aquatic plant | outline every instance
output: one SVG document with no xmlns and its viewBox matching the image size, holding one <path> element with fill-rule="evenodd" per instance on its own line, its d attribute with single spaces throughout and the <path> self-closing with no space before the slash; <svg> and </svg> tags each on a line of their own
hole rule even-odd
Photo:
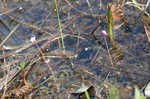
<svg viewBox="0 0 150 99">
<path fill-rule="evenodd" d="M 146 99 L 143 94 L 142 94 L 137 86 L 133 87 L 135 88 L 135 93 L 134 91 L 135 95 L 134 93 L 134 99 Z"/>
<path fill-rule="evenodd" d="M 88 93 L 87 89 L 83 92 L 85 92 L 85 95 L 87 99 L 90 99 L 90 97 Z M 82 83 L 82 86 L 85 90 L 85 86 L 84 83 Z"/>
<path fill-rule="evenodd" d="M 26 62 L 24 61 L 21 66 L 18 66 L 18 68 L 22 70 L 22 76 L 25 86 L 27 83 L 25 73 L 25 69 L 24 71 Z"/>
<path fill-rule="evenodd" d="M 108 10 L 107 14 L 108 24 L 108 31 L 110 42 L 114 51 L 115 51 L 116 56 L 118 60 L 122 60 L 123 57 L 119 47 L 117 45 L 114 39 L 114 35 L 112 30 L 113 28 L 113 18 L 111 8 L 112 8 L 112 4 L 108 4 Z"/>
<path fill-rule="evenodd" d="M 113 66 L 113 62 L 112 57 L 109 50 L 106 38 L 105 36 L 107 36 L 108 35 L 106 31 L 104 30 L 102 30 L 101 34 L 104 36 L 104 40 L 106 45 L 106 49 L 107 49 L 110 61 L 112 66 Z"/>
<path fill-rule="evenodd" d="M 63 49 L 65 49 L 64 41 L 63 38 L 63 34 L 61 21 L 59 16 L 59 12 L 57 2 L 57 0 L 54 0 L 56 9 L 57 16 L 58 20 L 59 28 L 61 34 L 61 38 Z"/>
<path fill-rule="evenodd" d="M 125 92 L 123 91 L 118 91 L 120 90 L 116 87 L 118 86 L 112 85 L 111 84 L 111 88 L 109 90 L 109 99 L 119 99 L 122 97 L 118 94 L 121 92 Z M 142 94 L 144 93 L 141 93 L 137 85 L 136 87 L 135 85 L 134 90 L 134 99 L 146 99 L 146 97 Z M 131 90 L 131 92 L 132 92 L 132 91 Z M 127 97 L 127 99 L 128 99 L 128 98 Z"/>
<path fill-rule="evenodd" d="M 120 99 L 119 96 L 119 91 L 117 87 L 113 85 L 112 85 L 110 89 L 109 90 L 109 99 Z"/>
<path fill-rule="evenodd" d="M 112 33 L 112 29 L 113 25 L 112 27 L 113 23 L 113 20 L 111 8 L 113 6 L 110 4 L 108 4 L 108 10 L 107 14 L 108 22 L 108 29 L 109 33 L 108 31 L 111 42 L 114 42 L 113 38 L 114 39 L 113 31 Z"/>
</svg>

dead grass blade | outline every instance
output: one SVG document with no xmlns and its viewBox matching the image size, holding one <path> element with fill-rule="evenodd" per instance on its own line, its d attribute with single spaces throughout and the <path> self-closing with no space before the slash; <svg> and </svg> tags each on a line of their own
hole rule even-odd
<svg viewBox="0 0 150 99">
<path fill-rule="evenodd" d="M 150 44 L 150 16 L 146 15 L 148 14 L 143 14 L 142 19 L 144 23 L 144 25 L 145 31 L 149 42 Z"/>
<path fill-rule="evenodd" d="M 149 27 L 144 26 L 145 30 L 149 43 L 150 43 L 150 32 L 148 28 Z"/>
</svg>

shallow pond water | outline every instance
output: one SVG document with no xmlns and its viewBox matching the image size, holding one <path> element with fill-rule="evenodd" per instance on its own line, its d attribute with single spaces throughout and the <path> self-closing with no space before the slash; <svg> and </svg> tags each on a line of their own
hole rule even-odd
<svg viewBox="0 0 150 99">
<path fill-rule="evenodd" d="M 2 69 L 1 73 L 4 75 L 8 68 L 5 68 L 4 64 L 12 63 L 9 69 L 12 70 L 15 68 L 25 60 L 30 66 L 26 66 L 26 70 L 30 71 L 28 78 L 27 76 L 28 81 L 32 83 L 37 83 L 34 87 L 39 89 L 33 92 L 33 97 L 36 99 L 42 98 L 45 94 L 45 99 L 53 98 L 57 96 L 59 98 L 63 96 L 66 99 L 68 98 L 72 91 L 72 89 L 76 89 L 75 86 L 81 86 L 81 82 L 87 81 L 91 83 L 95 87 L 99 94 L 104 82 L 107 78 L 108 82 L 113 84 L 118 83 L 118 85 L 123 86 L 128 85 L 132 86 L 137 85 L 140 87 L 142 87 L 147 84 L 149 80 L 150 71 L 149 63 L 150 65 L 149 57 L 150 59 L 150 45 L 147 38 L 144 27 L 144 24 L 140 15 L 143 13 L 135 7 L 127 5 L 123 5 L 123 12 L 125 20 L 122 20 L 114 24 L 117 29 L 113 29 L 114 37 L 115 42 L 119 49 L 119 53 L 112 49 L 112 45 L 107 36 L 106 42 L 104 36 L 100 34 L 102 30 L 108 31 L 107 18 L 106 19 L 107 9 L 107 4 L 113 1 L 111 0 L 107 1 L 99 0 L 77 0 L 73 1 L 65 0 L 58 1 L 59 13 L 63 28 L 65 48 L 66 51 L 62 50 L 60 42 L 61 42 L 60 36 L 58 36 L 59 30 L 59 26 L 57 21 L 57 17 L 56 13 L 55 4 L 53 0 L 8 0 L 5 2 L 0 1 L 4 6 L 0 8 L 0 29 L 0 42 L 3 42 L 11 31 L 19 24 L 19 26 L 14 32 L 6 41 L 1 48 L 0 56 L 1 62 L 0 64 Z M 47 75 L 43 73 L 47 70 L 51 68 L 54 73 L 56 78 L 56 82 L 54 82 L 53 78 L 51 73 L 47 71 Z M 37 43 L 33 44 L 30 41 L 31 36 L 36 36 Z M 111 53 L 113 64 L 113 66 L 111 62 L 106 43 L 107 42 L 109 50 Z M 54 88 L 54 84 L 59 85 L 59 92 Z M 45 60 L 51 60 L 46 65 Z M 21 80 L 21 75 L 16 79 Z M 45 75 L 42 79 L 39 78 L 43 76 L 40 75 Z M 150 12 L 148 6 L 147 12 Z M 118 58 L 118 55 L 121 55 L 121 58 Z M 17 60 L 18 62 L 14 63 L 12 62 Z M 142 4 L 146 4 L 143 0 Z M 14 87 L 10 87 L 10 89 L 14 89 Z M 121 26 L 120 23 L 125 23 Z"/>
</svg>

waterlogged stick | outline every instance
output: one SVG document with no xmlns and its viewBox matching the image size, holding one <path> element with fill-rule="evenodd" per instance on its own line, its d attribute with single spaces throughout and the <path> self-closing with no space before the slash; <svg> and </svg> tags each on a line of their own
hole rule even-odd
<svg viewBox="0 0 150 99">
<path fill-rule="evenodd" d="M 145 13 L 144 15 L 143 13 L 142 19 L 144 23 L 144 25 L 145 31 L 149 42 L 150 44 L 150 16 L 149 16 Z"/>
<path fill-rule="evenodd" d="M 4 44 L 11 36 L 17 29 L 18 28 L 20 24 L 18 24 L 18 25 L 13 28 L 13 29 L 3 41 L 1 42 L 0 47 L 1 48 Z"/>
</svg>

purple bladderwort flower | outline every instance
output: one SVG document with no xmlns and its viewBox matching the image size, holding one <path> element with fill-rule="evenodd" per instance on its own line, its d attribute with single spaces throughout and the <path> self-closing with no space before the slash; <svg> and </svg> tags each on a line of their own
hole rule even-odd
<svg viewBox="0 0 150 99">
<path fill-rule="evenodd" d="M 49 64 L 50 63 L 50 59 L 48 59 L 44 61 L 46 62 L 44 63 Z"/>
<path fill-rule="evenodd" d="M 35 41 L 36 43 L 36 36 L 32 36 L 30 39 L 30 42 L 34 43 Z"/>
<path fill-rule="evenodd" d="M 103 36 L 107 36 L 108 35 L 106 31 L 104 30 L 102 30 L 101 33 Z"/>
</svg>

